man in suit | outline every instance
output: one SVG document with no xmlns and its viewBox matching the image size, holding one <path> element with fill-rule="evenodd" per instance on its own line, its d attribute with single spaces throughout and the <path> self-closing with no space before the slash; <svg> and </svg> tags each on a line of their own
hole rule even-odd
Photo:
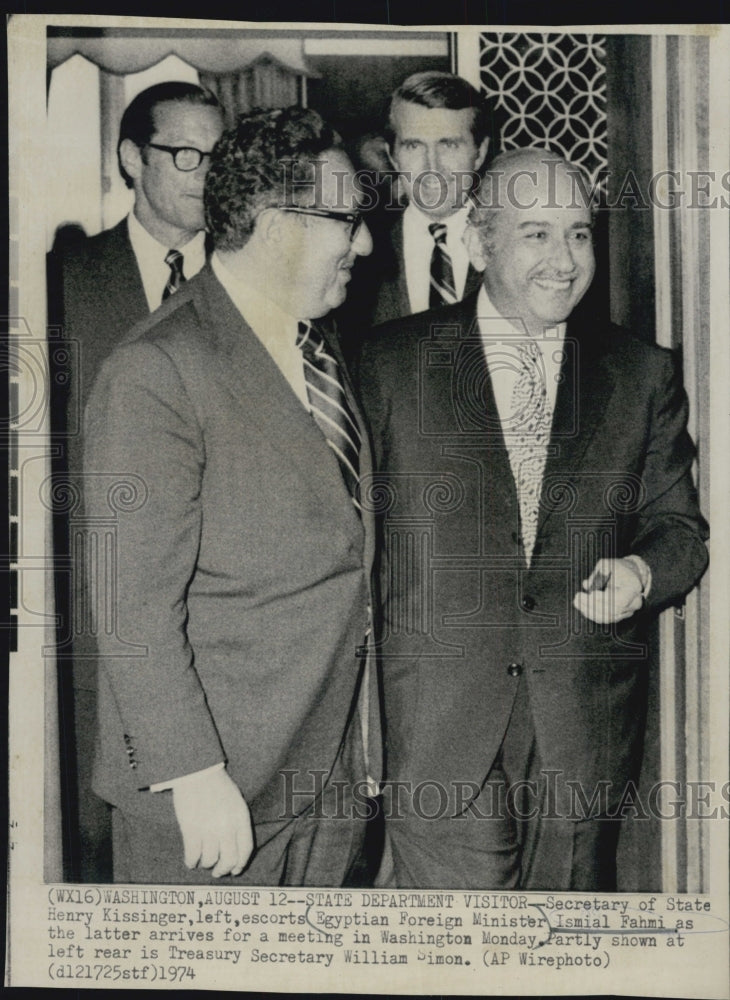
<svg viewBox="0 0 730 1000">
<path fill-rule="evenodd" d="M 686 429 L 687 403 L 674 355 L 639 341 L 597 316 L 580 319 L 575 309 L 593 279 L 592 214 L 578 170 L 546 150 L 526 149 L 500 155 L 489 167 L 466 234 L 471 260 L 484 273 L 481 291 L 459 304 L 386 324 L 365 344 L 361 368 L 362 398 L 371 420 L 378 478 L 365 492 L 383 513 L 388 595 L 382 641 L 386 743 L 387 853 L 380 879 L 385 885 L 610 891 L 616 887 L 615 859 L 622 799 L 639 775 L 647 697 L 647 630 L 659 610 L 680 602 L 705 570 L 707 529 L 698 509 L 691 474 L 694 449 Z"/>
<path fill-rule="evenodd" d="M 493 110 L 475 88 L 461 77 L 438 71 L 427 71 L 410 75 L 392 95 L 386 132 L 389 158 L 398 175 L 408 203 L 404 212 L 385 211 L 382 232 L 376 230 L 374 254 L 356 269 L 357 286 L 351 304 L 374 325 L 440 305 L 458 301 L 479 286 L 479 275 L 470 264 L 463 240 L 468 210 L 467 197 L 475 185 L 489 147 Z"/>
<path fill-rule="evenodd" d="M 202 195 L 210 154 L 223 129 L 222 113 L 216 97 L 186 82 L 163 82 L 144 91 L 132 100 L 122 116 L 118 144 L 119 167 L 126 184 L 135 192 L 132 211 L 114 227 L 88 239 L 79 239 L 49 254 L 49 320 L 62 325 L 66 351 L 53 353 L 65 359 L 54 384 L 60 387 L 53 400 L 53 432 L 63 441 L 65 452 L 56 465 L 58 474 L 78 480 L 81 463 L 80 417 L 99 367 L 129 328 L 156 309 L 184 280 L 193 276 L 204 266 L 207 252 Z M 67 735 L 67 743 L 76 743 L 78 811 L 81 842 L 80 856 L 70 865 L 72 875 L 97 880 L 108 868 L 109 819 L 90 789 L 91 735 L 95 695 L 95 640 L 82 626 L 70 637 L 71 596 L 61 584 L 57 604 L 65 620 L 60 639 L 62 654 L 73 663 L 73 693 L 66 673 L 61 676 L 62 699 L 73 699 L 74 735 Z M 74 551 L 67 541 L 69 525 L 59 518 L 56 546 L 60 556 Z M 76 622 L 86 601 L 77 579 L 73 585 Z M 69 747 L 68 773 L 74 771 Z"/>
<path fill-rule="evenodd" d="M 291 108 L 242 116 L 214 148 L 205 191 L 206 217 L 216 248 L 209 265 L 136 330 L 103 366 L 90 399 L 85 427 L 86 508 L 97 517 L 109 512 L 112 492 L 130 483 L 126 503 L 117 505 L 117 636 L 138 648 L 125 658 L 113 636 L 100 635 L 99 742 L 93 787 L 112 805 L 116 881 L 202 882 L 228 877 L 252 884 L 341 884 L 358 859 L 365 831 L 365 799 L 380 768 L 377 684 L 366 657 L 370 620 L 370 573 L 374 547 L 372 515 L 360 509 L 357 478 L 371 467 L 365 433 L 334 336 L 315 322 L 344 301 L 354 259 L 371 251 L 371 237 L 359 213 L 352 166 L 332 131 L 314 111 Z"/>
<path fill-rule="evenodd" d="M 99 366 L 129 328 L 159 306 L 168 295 L 203 267 L 206 257 L 203 187 L 211 152 L 223 129 L 222 111 L 215 97 L 193 84 L 173 81 L 155 85 L 136 96 L 123 113 L 117 149 L 120 173 L 134 194 L 133 209 L 114 227 L 68 248 L 57 262 L 65 337 L 78 341 L 79 390 L 82 407 Z"/>
</svg>

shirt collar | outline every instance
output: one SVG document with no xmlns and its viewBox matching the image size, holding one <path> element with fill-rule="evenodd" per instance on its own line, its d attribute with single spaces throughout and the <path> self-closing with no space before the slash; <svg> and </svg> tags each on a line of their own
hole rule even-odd
<svg viewBox="0 0 730 1000">
<path fill-rule="evenodd" d="M 429 231 L 429 226 L 436 221 L 446 225 L 447 229 L 447 242 L 453 244 L 456 239 L 461 241 L 466 228 L 469 211 L 469 205 L 465 206 L 446 218 L 438 220 L 433 219 L 420 210 L 412 201 L 406 208 L 404 214 L 404 226 L 420 237 L 424 236 L 431 239 L 431 235 Z"/>
<path fill-rule="evenodd" d="M 161 243 L 147 231 L 133 212 L 129 213 L 127 221 L 130 240 L 136 256 L 141 260 L 164 261 L 167 252 L 172 248 Z M 196 254 L 205 256 L 205 230 L 200 230 L 194 237 L 181 247 L 175 247 L 183 254 L 186 261 L 190 258 L 191 264 Z"/>
<path fill-rule="evenodd" d="M 171 248 L 162 244 L 147 231 L 131 211 L 127 218 L 127 223 L 129 238 L 142 280 L 146 298 L 151 311 L 160 306 L 165 285 L 170 273 L 165 258 Z M 205 231 L 201 230 L 194 237 L 181 247 L 177 248 L 183 256 L 183 272 L 186 279 L 191 278 L 201 270 L 206 261 Z"/>
<path fill-rule="evenodd" d="M 298 319 L 284 311 L 281 307 L 258 288 L 235 275 L 226 266 L 219 254 L 214 252 L 211 258 L 212 270 L 245 320 L 265 346 L 274 338 L 279 341 L 283 331 L 290 332 L 294 343 L 298 330 Z"/>
<path fill-rule="evenodd" d="M 477 314 L 480 332 L 485 351 L 489 351 L 491 347 L 495 346 L 495 338 L 504 338 L 515 343 L 527 336 L 526 331 L 518 329 L 506 318 L 501 314 L 493 303 L 483 284 L 477 296 Z M 558 343 L 561 344 L 565 337 L 566 323 L 562 322 L 552 327 L 546 328 L 543 337 L 534 338 L 534 342 L 543 354 Z M 501 344 L 500 351 L 505 346 Z"/>
</svg>

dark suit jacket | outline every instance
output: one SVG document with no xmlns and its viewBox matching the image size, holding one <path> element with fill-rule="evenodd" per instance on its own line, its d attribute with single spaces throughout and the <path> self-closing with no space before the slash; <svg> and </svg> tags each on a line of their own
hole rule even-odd
<svg viewBox="0 0 730 1000">
<path fill-rule="evenodd" d="M 79 414 L 83 412 L 83 406 L 100 365 L 130 328 L 149 313 L 141 277 L 128 235 L 127 221 L 125 217 L 115 226 L 65 249 L 61 254 L 51 255 L 50 265 L 56 275 L 52 287 L 57 281 L 59 317 L 64 326 L 65 338 L 74 344 L 70 361 L 77 368 L 73 374 L 73 389 L 78 399 Z"/>
<path fill-rule="evenodd" d="M 390 226 L 381 230 L 377 223 L 372 229 L 374 247 L 371 256 L 356 261 L 352 285 L 345 308 L 349 310 L 354 319 L 365 326 L 382 324 L 387 321 L 411 314 L 406 278 L 403 248 L 402 212 Z M 480 286 L 481 275 L 470 265 L 467 274 L 464 293 L 465 298 Z"/>
<path fill-rule="evenodd" d="M 313 789 L 310 769 L 329 771 L 353 720 L 364 660 L 355 655 L 365 636 L 374 543 L 372 517 L 357 515 L 333 452 L 256 336 L 250 330 L 208 266 L 133 333 L 102 367 L 88 406 L 85 433 L 86 508 L 91 517 L 111 516 L 116 526 L 118 634 L 99 636 L 99 747 L 94 780 L 97 793 L 123 809 L 153 812 L 160 797 L 142 790 L 152 783 L 199 770 L 224 758 L 259 822 L 282 813 L 282 770 L 295 770 L 294 788 Z M 372 711 L 371 768 L 379 769 L 378 718 Z M 369 470 L 369 454 L 364 450 L 363 471 Z M 303 810 L 311 795 L 294 803 Z"/>
<path fill-rule="evenodd" d="M 675 358 L 670 352 L 644 344 L 605 322 L 581 329 L 568 322 L 563 369 L 543 485 L 537 541 L 529 569 L 520 547 L 517 496 L 475 320 L 476 297 L 454 306 L 381 326 L 364 346 L 360 376 L 362 398 L 372 426 L 375 459 L 384 481 L 375 493 L 384 516 L 388 594 L 383 642 L 388 776 L 397 780 L 483 783 L 504 735 L 519 676 L 526 678 L 542 766 L 560 771 L 559 782 L 578 781 L 589 796 L 599 781 L 609 781 L 613 801 L 640 764 L 646 700 L 647 626 L 655 612 L 683 598 L 707 565 L 706 526 L 698 510 L 690 472 L 694 449 L 686 429 L 687 404 Z M 653 571 L 647 608 L 621 624 L 604 628 L 586 621 L 572 606 L 572 598 L 598 557 L 621 557 L 631 553 L 641 556 Z"/>
</svg>

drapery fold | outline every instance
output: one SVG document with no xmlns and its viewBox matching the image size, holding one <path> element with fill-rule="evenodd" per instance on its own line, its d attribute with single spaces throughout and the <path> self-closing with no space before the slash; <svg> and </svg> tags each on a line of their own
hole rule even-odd
<svg viewBox="0 0 730 1000">
<path fill-rule="evenodd" d="M 268 37 L 180 37 L 171 33 L 169 37 L 48 37 L 48 66 L 51 70 L 76 54 L 81 55 L 105 71 L 123 75 L 142 71 L 154 65 L 173 53 L 202 73 L 223 74 L 238 73 L 261 60 L 278 67 L 282 71 L 296 76 L 317 77 L 317 73 L 310 68 L 304 55 L 302 38 L 280 39 Z"/>
</svg>

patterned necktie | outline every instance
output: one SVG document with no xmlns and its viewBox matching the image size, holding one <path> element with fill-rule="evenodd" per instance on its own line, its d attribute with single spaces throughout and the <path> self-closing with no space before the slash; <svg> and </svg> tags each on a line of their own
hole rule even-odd
<svg viewBox="0 0 730 1000">
<path fill-rule="evenodd" d="M 347 400 L 337 361 L 328 351 L 321 333 L 310 324 L 299 322 L 297 344 L 302 351 L 308 399 L 312 415 L 338 459 L 346 483 L 356 507 L 360 512 L 359 489 L 361 436 L 355 417 Z"/>
<path fill-rule="evenodd" d="M 165 261 L 170 268 L 171 273 L 168 279 L 163 292 L 162 301 L 164 301 L 179 288 L 182 283 L 186 281 L 183 271 L 183 264 L 184 258 L 182 253 L 174 249 L 170 249 L 166 255 Z"/>
<path fill-rule="evenodd" d="M 534 548 L 537 532 L 540 494 L 547 455 L 547 446 L 551 432 L 552 412 L 548 399 L 544 367 L 541 353 L 532 339 L 517 345 L 520 366 L 512 393 L 508 443 L 509 458 L 518 494 L 521 524 L 521 533 L 526 561 L 529 567 Z"/>
<path fill-rule="evenodd" d="M 441 223 L 433 223 L 429 225 L 429 230 L 434 240 L 430 269 L 430 289 L 429 304 L 430 308 L 456 303 L 457 299 L 451 256 L 446 246 L 447 226 Z"/>
</svg>

